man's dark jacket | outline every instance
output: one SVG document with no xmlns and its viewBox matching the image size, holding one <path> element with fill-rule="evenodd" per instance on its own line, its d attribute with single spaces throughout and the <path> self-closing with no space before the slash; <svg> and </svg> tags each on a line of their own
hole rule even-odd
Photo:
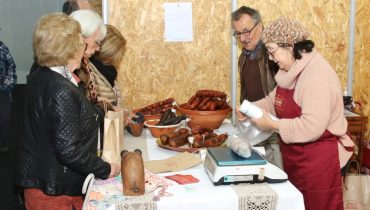
<svg viewBox="0 0 370 210">
<path fill-rule="evenodd" d="M 264 44 L 260 43 L 262 44 L 257 49 L 256 47 L 257 53 L 255 60 L 256 59 L 258 60 L 259 68 L 264 96 L 267 96 L 276 86 L 276 82 L 274 78 L 274 77 L 277 72 L 279 68 L 280 67 L 268 58 L 268 52 Z M 244 70 L 248 70 L 248 67 L 243 68 L 248 57 L 244 51 L 241 52 L 238 63 L 239 69 L 240 77 L 242 76 L 242 71 Z M 246 94 L 246 86 L 247 86 L 244 82 L 242 78 L 240 78 L 241 84 L 240 88 L 240 103 L 242 103 L 244 99 L 247 99 Z"/>
</svg>

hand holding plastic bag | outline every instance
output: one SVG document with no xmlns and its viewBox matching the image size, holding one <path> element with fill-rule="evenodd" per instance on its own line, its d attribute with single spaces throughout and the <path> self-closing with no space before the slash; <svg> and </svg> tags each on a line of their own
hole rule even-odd
<svg viewBox="0 0 370 210">
<path fill-rule="evenodd" d="M 238 122 L 238 128 L 240 132 L 240 137 L 248 140 L 252 147 L 253 146 L 262 142 L 271 136 L 274 132 L 273 130 L 269 130 L 263 131 L 258 128 L 252 124 L 249 118 L 254 119 L 258 119 L 263 117 L 264 112 L 257 106 L 246 100 L 244 100 L 240 107 L 238 111 L 242 113 L 248 117 Z M 275 120 L 279 120 L 276 117 L 270 114 L 271 119 Z"/>
</svg>

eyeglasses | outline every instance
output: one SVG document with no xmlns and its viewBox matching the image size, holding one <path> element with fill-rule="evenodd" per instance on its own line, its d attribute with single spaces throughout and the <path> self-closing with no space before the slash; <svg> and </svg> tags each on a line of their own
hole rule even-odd
<svg viewBox="0 0 370 210">
<path fill-rule="evenodd" d="M 276 51 L 277 51 L 280 46 L 276 47 L 276 48 L 272 50 L 268 50 L 268 55 L 272 57 L 273 58 L 275 58 L 274 55 Z"/>
<path fill-rule="evenodd" d="M 101 41 L 94 40 L 97 46 L 101 46 Z"/>
<path fill-rule="evenodd" d="M 259 23 L 258 21 L 250 30 L 245 29 L 243 32 L 234 32 L 233 35 L 235 38 L 239 38 L 242 36 L 240 35 L 249 36 L 250 34 Z"/>
<path fill-rule="evenodd" d="M 277 48 L 283 47 L 287 47 L 291 46 L 291 45 L 284 43 L 277 43 L 277 47 L 276 47 L 272 49 L 268 49 L 267 51 L 269 56 L 272 56 L 270 57 L 275 58 L 274 53 L 275 55 L 275 52 L 279 49 Z"/>
<path fill-rule="evenodd" d="M 85 52 L 87 48 L 87 43 L 84 42 L 78 45 L 82 47 L 80 48 L 84 51 L 82 52 Z"/>
</svg>

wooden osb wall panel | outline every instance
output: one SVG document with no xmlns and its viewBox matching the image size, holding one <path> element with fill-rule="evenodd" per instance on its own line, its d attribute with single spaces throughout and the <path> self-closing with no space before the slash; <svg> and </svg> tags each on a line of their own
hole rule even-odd
<svg viewBox="0 0 370 210">
<path fill-rule="evenodd" d="M 355 47 L 354 80 L 354 87 L 353 85 L 354 93 L 354 99 L 359 102 L 363 105 L 363 111 L 364 115 L 370 117 L 370 65 L 370 53 L 369 49 L 370 45 L 370 37 L 369 33 L 370 23 L 370 13 L 369 0 L 358 0 L 356 7 L 356 19 L 355 42 Z M 368 124 L 368 132 L 370 125 L 370 118 Z M 367 136 L 370 136 L 369 131 Z"/>
<path fill-rule="evenodd" d="M 260 12 L 265 26 L 278 17 L 283 16 L 295 19 L 299 21 L 309 30 L 311 35 L 310 37 L 315 43 L 315 47 L 329 62 L 337 72 L 343 87 L 346 83 L 347 71 L 348 45 L 349 24 L 349 0 L 340 1 L 332 0 L 311 0 L 289 1 L 270 0 L 264 1 L 238 0 L 239 6 L 245 5 L 253 8 L 257 8 Z"/>
<path fill-rule="evenodd" d="M 179 102 L 183 102 L 198 89 L 206 88 L 222 90 L 230 95 L 230 11 L 231 2 L 224 0 L 191 0 L 193 7 L 193 22 L 194 42 L 172 43 L 164 42 L 164 17 L 163 2 L 181 2 L 173 0 L 139 0 L 135 1 L 125 0 L 110 0 L 110 23 L 119 28 L 128 41 L 128 49 L 120 68 L 118 83 L 123 91 L 126 105 L 135 108 L 173 96 Z M 343 88 L 347 81 L 348 45 L 350 0 L 339 1 L 333 0 L 312 0 L 290 1 L 267 0 L 263 1 L 239 0 L 238 6 L 245 5 L 260 9 L 265 25 L 280 16 L 286 16 L 297 19 L 311 31 L 311 39 L 316 43 L 316 49 L 327 59 L 337 72 Z M 364 104 L 364 111 L 366 115 L 370 115 L 370 105 L 369 100 L 370 88 L 368 87 L 370 74 L 369 67 L 370 57 L 368 49 L 370 43 L 370 37 L 366 34 L 370 26 L 368 0 L 358 0 L 356 8 L 356 34 L 354 80 L 354 98 Z"/>
<path fill-rule="evenodd" d="M 164 12 L 163 3 L 176 1 L 153 0 L 149 1 L 145 0 L 110 0 L 110 23 L 118 27 L 126 38 L 128 42 L 128 48 L 120 69 L 118 82 L 123 91 L 124 104 L 133 108 L 138 108 L 153 102 L 165 99 L 169 97 L 174 97 L 178 103 L 184 102 L 199 89 L 216 89 L 230 93 L 230 5 L 229 1 L 198 0 L 186 1 L 192 2 L 193 22 L 193 42 L 164 42 Z"/>
<path fill-rule="evenodd" d="M 91 5 L 93 9 L 94 10 L 100 14 L 101 16 L 102 14 L 102 0 L 88 0 L 88 1 Z"/>
</svg>

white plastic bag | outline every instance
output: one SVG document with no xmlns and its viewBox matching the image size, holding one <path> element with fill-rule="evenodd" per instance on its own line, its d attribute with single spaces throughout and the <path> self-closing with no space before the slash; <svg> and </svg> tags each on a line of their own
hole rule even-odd
<svg viewBox="0 0 370 210">
<path fill-rule="evenodd" d="M 227 146 L 234 152 L 240 156 L 245 158 L 249 158 L 251 155 L 251 150 L 252 148 L 249 142 L 245 139 L 243 139 L 238 136 L 231 135 L 233 136 L 229 136 L 229 140 L 227 142 Z"/>
<path fill-rule="evenodd" d="M 269 131 L 262 131 L 253 125 L 251 123 L 249 120 L 245 120 L 238 123 L 238 129 L 240 133 L 240 137 L 247 140 L 250 144 L 252 146 L 254 146 L 268 139 L 268 138 L 275 132 L 271 130 Z"/>
<path fill-rule="evenodd" d="M 271 130 L 267 131 L 262 131 L 256 127 L 248 120 L 249 119 L 240 122 L 238 127 L 241 134 L 241 137 L 247 139 L 251 145 L 252 146 L 254 146 L 264 141 L 270 137 L 270 136 L 275 132 Z M 263 116 L 263 112 L 262 109 L 250 102 L 246 100 L 244 100 L 240 107 L 240 112 L 241 112 L 250 118 L 255 119 L 261 118 Z M 270 114 L 268 115 L 274 120 L 280 120 L 274 116 Z"/>
</svg>

